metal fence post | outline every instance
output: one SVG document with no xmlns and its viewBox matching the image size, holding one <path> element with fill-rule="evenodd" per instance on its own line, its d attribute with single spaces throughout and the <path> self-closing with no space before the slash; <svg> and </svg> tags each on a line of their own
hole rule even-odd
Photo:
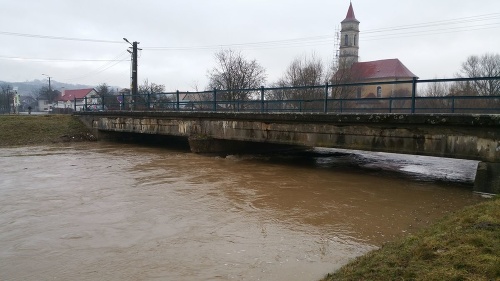
<svg viewBox="0 0 500 281">
<path fill-rule="evenodd" d="M 261 86 L 261 112 L 264 112 L 264 99 L 265 93 L 264 86 Z"/>
<path fill-rule="evenodd" d="M 177 110 L 180 110 L 180 99 L 179 101 L 180 97 L 179 90 L 177 90 L 176 93 L 176 97 L 177 105 L 176 103 Z"/>
<path fill-rule="evenodd" d="M 87 96 L 84 97 L 84 102 L 85 110 L 83 111 L 87 111 L 88 109 L 87 100 Z"/>
<path fill-rule="evenodd" d="M 74 110 L 76 113 L 77 109 L 77 105 L 76 107 L 77 100 L 75 96 L 74 101 Z"/>
<path fill-rule="evenodd" d="M 150 93 L 148 90 L 147 97 L 147 102 L 146 103 L 148 112 L 150 109 Z"/>
<path fill-rule="evenodd" d="M 455 113 L 455 98 L 456 97 L 452 96 L 452 102 L 451 113 Z"/>
<path fill-rule="evenodd" d="M 102 111 L 106 110 L 105 109 L 105 97 L 103 96 L 101 97 L 102 107 Z"/>
<path fill-rule="evenodd" d="M 392 105 L 393 101 L 392 96 L 389 100 L 389 113 L 392 113 Z"/>
<path fill-rule="evenodd" d="M 325 92 L 324 107 L 324 113 L 327 113 L 328 109 L 328 82 L 326 82 L 325 87 Z"/>
<path fill-rule="evenodd" d="M 122 93 L 122 99 L 121 106 L 121 110 L 124 110 L 125 108 L 125 95 L 126 94 Z"/>
<path fill-rule="evenodd" d="M 217 111 L 217 91 L 214 87 L 213 94 L 213 111 Z"/>
<path fill-rule="evenodd" d="M 416 93 L 416 83 L 417 78 L 415 77 L 413 77 L 412 82 L 412 94 L 411 101 L 412 99 L 411 108 L 411 114 L 414 114 L 415 112 Z"/>
</svg>

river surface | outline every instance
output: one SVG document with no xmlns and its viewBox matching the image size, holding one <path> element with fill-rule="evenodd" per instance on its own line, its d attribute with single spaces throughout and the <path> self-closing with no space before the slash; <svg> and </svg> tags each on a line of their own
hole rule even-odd
<svg viewBox="0 0 500 281">
<path fill-rule="evenodd" d="M 478 162 L 427 157 L 317 149 L 307 153 L 216 157 L 192 154 L 185 150 L 100 142 L 93 143 L 11 148 L 0 148 L 0 280 L 295 280 L 317 280 L 350 260 L 399 237 L 412 233 L 447 214 L 483 200 L 480 196 L 472 193 L 470 185 Z"/>
</svg>

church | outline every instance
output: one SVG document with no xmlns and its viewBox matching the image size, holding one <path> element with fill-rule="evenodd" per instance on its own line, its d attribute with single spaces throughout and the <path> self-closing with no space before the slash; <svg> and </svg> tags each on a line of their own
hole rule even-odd
<svg viewBox="0 0 500 281">
<path fill-rule="evenodd" d="M 418 77 L 414 74 L 397 58 L 363 62 L 359 62 L 359 27 L 360 21 L 356 20 L 353 7 L 351 2 L 345 19 L 341 23 L 340 40 L 339 57 L 339 69 L 333 78 L 338 83 L 375 83 L 395 81 L 411 80 Z M 385 98 L 399 96 L 409 96 L 411 93 L 411 84 L 391 84 L 369 85 L 357 88 L 354 94 L 355 98 Z"/>
</svg>

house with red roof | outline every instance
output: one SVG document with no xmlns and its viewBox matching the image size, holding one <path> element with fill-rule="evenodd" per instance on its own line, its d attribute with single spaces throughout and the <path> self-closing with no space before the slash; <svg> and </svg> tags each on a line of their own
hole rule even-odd
<svg viewBox="0 0 500 281">
<path fill-rule="evenodd" d="M 341 23 L 339 57 L 339 70 L 332 79 L 337 82 L 360 83 L 373 83 L 399 81 L 408 81 L 418 77 L 413 73 L 397 58 L 363 62 L 359 62 L 359 27 L 360 21 L 356 19 L 353 7 L 351 2 L 345 19 Z M 412 87 L 411 83 L 397 84 L 382 84 L 378 85 L 377 84 L 355 88 L 353 92 L 356 98 L 383 98 L 399 96 L 410 96 Z"/>
<path fill-rule="evenodd" d="M 56 101 L 55 108 L 69 108 L 78 111 L 82 111 L 86 103 L 89 106 L 96 105 L 97 107 L 100 103 L 100 99 L 97 91 L 93 88 L 89 88 L 87 89 L 64 90 L 58 100 Z"/>
</svg>

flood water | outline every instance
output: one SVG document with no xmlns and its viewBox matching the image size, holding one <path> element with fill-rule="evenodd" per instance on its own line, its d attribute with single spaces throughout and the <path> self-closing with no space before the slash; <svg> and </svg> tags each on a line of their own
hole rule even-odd
<svg viewBox="0 0 500 281">
<path fill-rule="evenodd" d="M 462 160 L 316 149 L 310 153 L 219 157 L 196 155 L 184 150 L 111 143 L 77 144 L 0 149 L 0 280 L 312 280 L 317 280 L 352 259 L 399 237 L 412 233 L 447 214 L 483 200 L 465 185 L 473 180 L 477 162 Z"/>
</svg>

